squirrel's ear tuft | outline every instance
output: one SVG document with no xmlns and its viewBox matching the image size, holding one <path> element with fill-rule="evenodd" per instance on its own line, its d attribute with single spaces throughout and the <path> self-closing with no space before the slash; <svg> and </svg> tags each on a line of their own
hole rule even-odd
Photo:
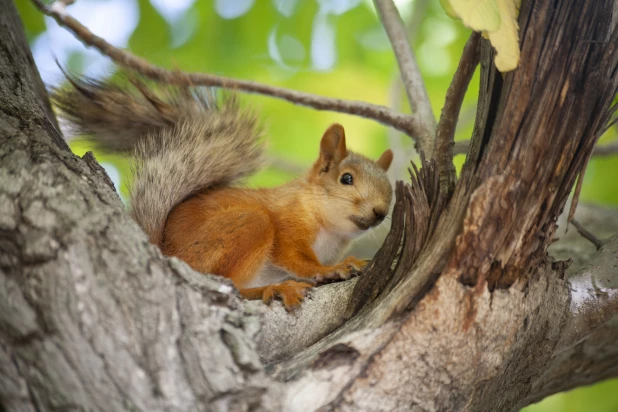
<svg viewBox="0 0 618 412">
<path fill-rule="evenodd" d="M 393 153 L 391 149 L 389 149 L 384 152 L 376 162 L 377 165 L 385 171 L 387 171 L 389 168 L 393 159 Z"/>
<path fill-rule="evenodd" d="M 344 127 L 339 124 L 335 123 L 326 130 L 321 140 L 320 147 L 320 159 L 324 162 L 329 163 L 333 161 L 337 163 L 347 156 Z"/>
</svg>

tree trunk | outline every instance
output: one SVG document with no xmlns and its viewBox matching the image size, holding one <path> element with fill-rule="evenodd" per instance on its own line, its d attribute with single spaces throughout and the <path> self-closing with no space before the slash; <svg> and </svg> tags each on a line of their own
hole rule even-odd
<svg viewBox="0 0 618 412">
<path fill-rule="evenodd" d="M 257 302 L 244 303 L 227 280 L 191 271 L 181 260 L 164 258 L 124 211 L 110 181 L 90 153 L 81 158 L 71 154 L 59 131 L 11 0 L 0 0 L 0 213 L 0 404 L 3 410 L 413 410 L 514 410 L 553 393 L 618 375 L 618 324 L 612 319 L 618 312 L 618 237 L 608 238 L 597 253 L 570 233 L 551 247 L 557 259 L 574 258 L 574 263 L 552 259 L 546 252 L 555 237 L 557 219 L 610 114 L 609 108 L 618 88 L 618 40 L 616 0 L 523 2 L 520 16 L 522 59 L 519 69 L 504 76 L 494 70 L 492 49 L 482 40 L 482 81 L 476 126 L 467 160 L 454 191 L 441 198 L 434 163 L 425 161 L 409 185 L 399 184 L 391 232 L 365 275 L 352 281 L 320 287 L 298 313 L 289 316 L 277 303 L 269 309 Z M 580 210 L 582 222 L 602 237 L 618 231 L 618 212 Z"/>
</svg>

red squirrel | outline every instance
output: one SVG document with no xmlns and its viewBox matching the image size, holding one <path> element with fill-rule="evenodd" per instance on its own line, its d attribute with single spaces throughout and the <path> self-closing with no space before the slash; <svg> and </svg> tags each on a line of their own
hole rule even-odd
<svg viewBox="0 0 618 412">
<path fill-rule="evenodd" d="M 351 240 L 381 223 L 388 213 L 392 195 L 392 189 L 386 174 L 393 157 L 392 150 L 386 150 L 375 162 L 347 149 L 344 128 L 337 123 L 329 127 L 321 139 L 318 159 L 304 176 L 278 187 L 261 189 L 239 188 L 234 184 L 263 168 L 263 140 L 256 116 L 249 111 L 240 109 L 233 96 L 219 99 L 203 90 L 169 86 L 154 87 L 137 80 L 122 86 L 86 78 L 70 78 L 71 87 L 55 90 L 52 99 L 63 117 L 75 126 L 77 134 L 87 135 L 101 150 L 127 154 L 134 158 L 133 184 L 130 190 L 131 214 L 155 245 L 159 246 L 165 255 L 179 257 L 198 272 L 214 274 L 229 278 L 246 299 L 262 299 L 266 304 L 279 297 L 288 311 L 299 306 L 312 284 L 301 279 L 320 282 L 347 279 L 365 266 L 366 261 L 351 257 L 339 261 Z"/>
</svg>

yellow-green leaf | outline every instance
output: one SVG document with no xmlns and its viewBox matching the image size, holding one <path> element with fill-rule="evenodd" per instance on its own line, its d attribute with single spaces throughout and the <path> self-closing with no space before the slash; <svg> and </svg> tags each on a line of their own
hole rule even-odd
<svg viewBox="0 0 618 412">
<path fill-rule="evenodd" d="M 476 31 L 482 32 L 484 37 L 489 39 L 497 53 L 495 60 L 496 67 L 502 72 L 514 70 L 518 66 L 520 52 L 518 35 L 519 29 L 517 21 L 519 7 L 522 0 L 441 0 L 442 6 L 451 17 L 460 18 L 465 25 Z"/>
<path fill-rule="evenodd" d="M 498 0 L 449 0 L 452 10 L 462 21 L 466 26 L 476 31 L 495 31 L 500 27 L 501 21 L 498 4 Z"/>
<path fill-rule="evenodd" d="M 450 0 L 440 0 L 440 2 L 447 15 L 454 19 L 458 19 L 459 18 L 457 14 L 450 4 Z"/>
<path fill-rule="evenodd" d="M 521 0 L 498 0 L 498 4 L 502 21 L 498 30 L 494 31 L 489 31 L 487 34 L 492 45 L 496 50 L 497 54 L 495 58 L 495 63 L 498 70 L 504 72 L 513 70 L 518 67 L 520 54 L 519 43 L 519 28 L 517 19 Z"/>
</svg>

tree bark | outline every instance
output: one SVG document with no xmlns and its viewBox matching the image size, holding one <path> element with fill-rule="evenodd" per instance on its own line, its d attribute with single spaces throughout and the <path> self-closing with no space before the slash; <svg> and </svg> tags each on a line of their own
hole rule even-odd
<svg viewBox="0 0 618 412">
<path fill-rule="evenodd" d="M 267 390 L 276 394 L 278 386 L 265 376 L 252 339 L 259 326 L 259 318 L 244 310 L 230 283 L 219 278 L 195 273 L 179 260 L 164 258 L 123 210 L 123 206 L 102 169 L 89 153 L 81 159 L 72 154 L 58 132 L 49 107 L 35 67 L 13 4 L 10 0 L 1 0 L 0 5 L 0 119 L 0 369 L 0 402 L 5 410 L 246 410 L 257 404 L 266 409 L 278 409 L 264 394 Z"/>
<path fill-rule="evenodd" d="M 617 323 L 618 303 L 618 236 L 618 212 L 579 208 L 578 220 L 605 241 L 598 252 L 571 231 L 546 252 L 555 235 L 557 218 L 604 125 L 617 88 L 618 34 L 613 0 L 524 2 L 521 10 L 522 66 L 504 77 L 493 69 L 491 48 L 482 40 L 482 83 L 476 127 L 467 161 L 451 200 L 437 200 L 439 181 L 431 160 L 414 174 L 411 185 L 399 184 L 392 229 L 366 274 L 352 281 L 316 288 L 313 298 L 294 314 L 287 314 L 277 302 L 270 309 L 257 302 L 244 303 L 227 280 L 194 272 L 180 261 L 163 257 L 125 212 L 108 178 L 90 153 L 81 159 L 71 154 L 58 129 L 11 0 L 0 0 L 0 189 L 0 404 L 3 410 L 443 410 L 515 410 L 550 394 L 618 375 Z"/>
</svg>

